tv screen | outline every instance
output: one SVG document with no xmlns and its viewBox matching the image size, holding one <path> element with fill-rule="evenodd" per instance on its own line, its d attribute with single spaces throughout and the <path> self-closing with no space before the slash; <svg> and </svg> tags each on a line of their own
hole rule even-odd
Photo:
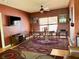
<svg viewBox="0 0 79 59">
<path fill-rule="evenodd" d="M 9 16 L 9 19 L 8 26 L 14 25 L 15 20 L 16 21 L 20 21 L 22 19 L 20 17 L 14 16 Z"/>
</svg>

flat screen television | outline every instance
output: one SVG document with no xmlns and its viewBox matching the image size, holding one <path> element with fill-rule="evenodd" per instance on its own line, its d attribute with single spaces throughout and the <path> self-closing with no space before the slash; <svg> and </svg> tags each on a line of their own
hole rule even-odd
<svg viewBox="0 0 79 59">
<path fill-rule="evenodd" d="M 20 21 L 21 19 L 21 17 L 13 16 L 8 16 L 8 26 L 14 25 L 15 20 L 16 21 Z"/>
</svg>

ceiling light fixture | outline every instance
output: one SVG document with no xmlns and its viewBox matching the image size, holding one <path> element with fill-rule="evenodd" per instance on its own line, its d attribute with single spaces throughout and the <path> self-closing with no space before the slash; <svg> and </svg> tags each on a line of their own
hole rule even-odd
<svg viewBox="0 0 79 59">
<path fill-rule="evenodd" d="M 40 13 L 43 13 L 44 11 L 43 5 L 41 5 Z"/>
</svg>

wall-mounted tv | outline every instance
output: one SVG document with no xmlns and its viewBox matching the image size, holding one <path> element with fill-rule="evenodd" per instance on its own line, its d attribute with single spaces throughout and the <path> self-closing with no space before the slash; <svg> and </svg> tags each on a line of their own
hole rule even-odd
<svg viewBox="0 0 79 59">
<path fill-rule="evenodd" d="M 8 16 L 8 26 L 14 25 L 15 20 L 16 21 L 20 21 L 21 19 L 21 17 L 13 16 Z"/>
</svg>

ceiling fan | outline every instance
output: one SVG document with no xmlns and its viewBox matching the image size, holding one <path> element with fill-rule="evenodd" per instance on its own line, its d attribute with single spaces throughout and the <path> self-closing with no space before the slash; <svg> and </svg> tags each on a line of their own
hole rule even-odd
<svg viewBox="0 0 79 59">
<path fill-rule="evenodd" d="M 48 7 L 45 7 L 42 5 L 41 4 L 40 13 L 43 13 L 45 11 L 50 11 Z"/>
</svg>

